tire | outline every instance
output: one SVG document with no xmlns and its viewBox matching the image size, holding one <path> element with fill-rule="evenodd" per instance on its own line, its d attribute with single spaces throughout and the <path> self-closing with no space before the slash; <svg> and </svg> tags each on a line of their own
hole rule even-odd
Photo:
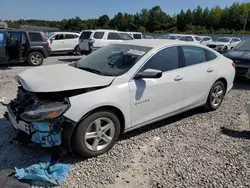
<svg viewBox="0 0 250 188">
<path fill-rule="evenodd" d="M 28 57 L 28 63 L 32 66 L 39 66 L 43 64 L 44 59 L 43 55 L 39 52 L 31 52 Z"/>
<path fill-rule="evenodd" d="M 81 49 L 80 49 L 79 45 L 77 45 L 74 50 L 74 53 L 77 55 L 82 55 Z"/>
<path fill-rule="evenodd" d="M 223 82 L 219 81 L 218 81 L 214 83 L 209 93 L 207 101 L 205 105 L 205 109 L 207 109 L 209 111 L 213 111 L 219 108 L 224 98 L 226 90 L 225 92 L 225 86 Z M 216 96 L 216 100 L 215 98 Z"/>
<path fill-rule="evenodd" d="M 79 124 L 75 132 L 73 145 L 77 153 L 84 157 L 94 157 L 102 154 L 110 150 L 114 144 L 115 144 L 119 137 L 120 133 L 120 122 L 118 118 L 113 112 L 109 111 L 98 111 L 92 114 L 91 114 Z M 105 123 L 107 126 L 107 122 L 110 126 L 110 130 L 109 128 L 108 130 L 106 126 L 106 132 L 105 129 Z M 98 127 L 101 131 L 96 131 L 97 129 Z M 87 133 L 89 134 L 89 138 L 87 137 Z M 108 137 L 106 136 L 104 135 L 108 135 Z M 100 126 L 97 125 L 102 125 Z"/>
</svg>

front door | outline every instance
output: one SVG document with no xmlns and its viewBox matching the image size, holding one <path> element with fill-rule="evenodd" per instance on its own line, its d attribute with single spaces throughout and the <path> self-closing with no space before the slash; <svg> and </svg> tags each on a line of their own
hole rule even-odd
<svg viewBox="0 0 250 188">
<path fill-rule="evenodd" d="M 0 63 L 6 63 L 8 59 L 7 57 L 6 48 L 6 32 L 0 31 Z"/>
<path fill-rule="evenodd" d="M 63 51 L 67 49 L 65 43 L 65 41 L 64 34 L 56 34 L 55 36 L 51 37 L 50 42 L 49 40 L 50 44 L 50 45 L 52 52 Z"/>
<path fill-rule="evenodd" d="M 132 126 L 139 125 L 143 123 L 169 115 L 176 112 L 180 111 L 182 107 L 183 93 L 185 84 L 182 79 L 183 77 L 182 72 L 180 68 L 180 63 L 179 58 L 178 47 L 170 47 L 162 50 L 155 54 L 143 67 L 139 72 L 143 71 L 147 69 L 155 69 L 160 70 L 164 73 L 161 78 L 153 79 L 148 79 L 130 80 L 129 84 L 131 100 L 131 108 Z"/>
</svg>

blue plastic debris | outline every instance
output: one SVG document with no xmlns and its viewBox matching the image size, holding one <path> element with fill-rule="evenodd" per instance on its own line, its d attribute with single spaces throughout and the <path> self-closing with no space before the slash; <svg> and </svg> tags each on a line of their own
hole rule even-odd
<svg viewBox="0 0 250 188">
<path fill-rule="evenodd" d="M 50 158 L 49 158 L 48 162 L 40 162 L 39 164 L 35 164 L 30 166 L 26 168 L 21 168 L 19 169 L 15 167 L 15 171 L 16 171 L 15 177 L 20 180 L 29 180 L 36 181 L 47 182 L 51 183 L 55 185 L 59 185 L 63 183 L 67 176 L 71 168 L 71 165 L 67 164 L 57 163 L 58 162 L 53 163 Z"/>
<path fill-rule="evenodd" d="M 32 135 L 31 140 L 34 142 L 39 144 L 43 147 L 50 147 L 57 146 L 61 145 L 62 141 L 61 137 L 61 130 L 59 129 L 54 130 L 50 127 L 49 123 L 45 122 L 33 122 L 33 127 L 35 131 Z"/>
</svg>

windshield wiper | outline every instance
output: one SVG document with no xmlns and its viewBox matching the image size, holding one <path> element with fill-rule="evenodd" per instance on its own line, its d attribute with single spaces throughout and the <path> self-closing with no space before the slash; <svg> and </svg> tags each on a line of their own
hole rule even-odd
<svg viewBox="0 0 250 188">
<path fill-rule="evenodd" d="M 102 74 L 102 72 L 98 70 L 92 68 L 84 67 L 76 67 L 82 70 L 84 70 L 94 73 L 98 74 Z"/>
</svg>

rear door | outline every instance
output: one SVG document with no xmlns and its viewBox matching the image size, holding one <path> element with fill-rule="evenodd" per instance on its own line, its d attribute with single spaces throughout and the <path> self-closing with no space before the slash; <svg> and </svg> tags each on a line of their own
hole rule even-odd
<svg viewBox="0 0 250 188">
<path fill-rule="evenodd" d="M 72 50 L 73 51 L 77 45 L 78 43 L 78 38 L 75 38 L 77 37 L 73 34 L 65 34 L 65 42 L 64 40 L 65 44 L 64 42 L 65 48 L 66 50 L 70 50 L 70 51 Z"/>
<path fill-rule="evenodd" d="M 93 31 L 83 31 L 80 36 L 79 41 L 79 45 L 80 49 L 84 51 L 88 51 L 90 50 L 89 47 L 89 42 L 92 32 Z"/>
<path fill-rule="evenodd" d="M 205 103 L 209 92 L 217 76 L 217 65 L 218 67 L 217 57 L 214 53 L 210 51 L 200 47 L 190 46 L 183 46 L 182 48 L 183 52 L 183 56 L 185 67 L 183 68 L 184 74 L 185 87 L 183 104 L 183 108 L 187 109 L 190 108 L 201 105 L 201 104 Z"/>
<path fill-rule="evenodd" d="M 0 63 L 4 63 L 7 62 L 7 58 L 6 47 L 6 32 L 2 31 L 0 31 Z"/>
</svg>

